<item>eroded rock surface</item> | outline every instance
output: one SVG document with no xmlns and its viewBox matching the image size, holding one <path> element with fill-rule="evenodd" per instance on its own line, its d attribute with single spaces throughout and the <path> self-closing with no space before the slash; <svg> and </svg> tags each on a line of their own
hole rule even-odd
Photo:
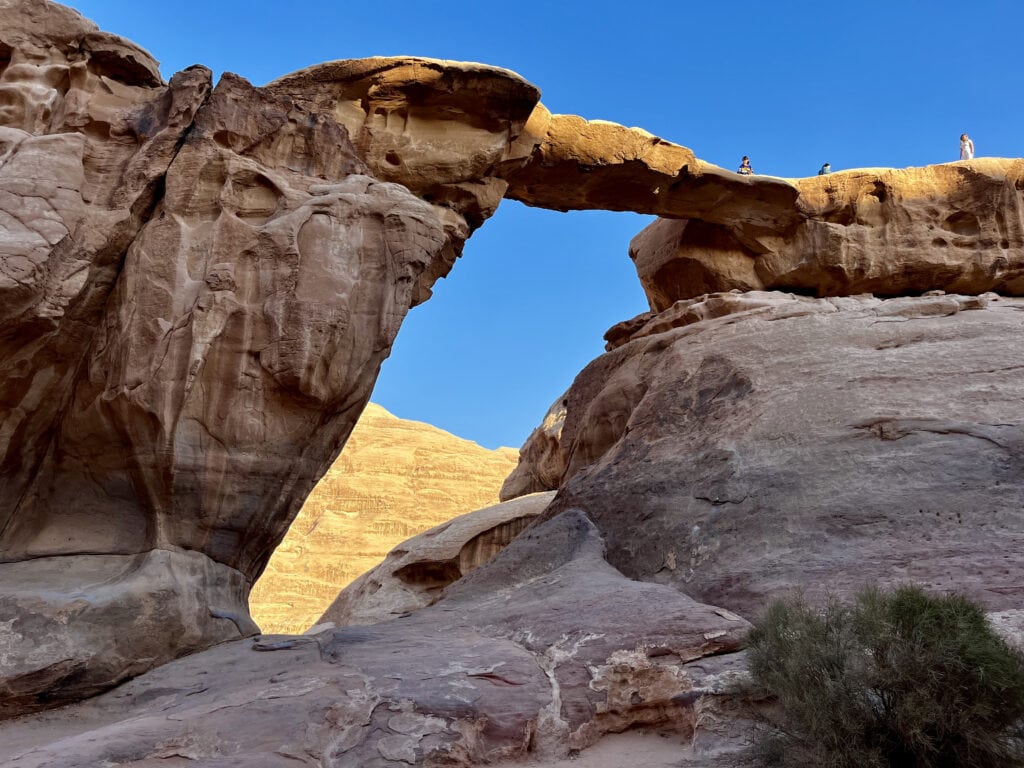
<svg viewBox="0 0 1024 768">
<path fill-rule="evenodd" d="M 492 451 L 427 424 L 397 418 L 378 405 L 368 403 L 342 453 L 313 490 L 250 595 L 250 610 L 264 633 L 301 633 L 313 626 L 343 588 L 379 564 L 393 547 L 407 538 L 468 512 L 497 502 L 500 485 L 516 463 L 517 452 L 507 448 Z"/>
<path fill-rule="evenodd" d="M 509 185 L 506 196 L 533 206 L 561 210 L 599 209 L 637 212 L 677 218 L 692 217 L 718 222 L 742 221 L 753 231 L 775 232 L 789 228 L 801 217 L 795 206 L 798 192 L 787 180 L 764 177 L 741 176 L 697 159 L 690 149 L 661 139 L 639 128 L 629 128 L 603 120 L 588 121 L 576 115 L 551 115 L 543 105 L 538 105 L 526 127 L 526 133 L 538 143 L 527 164 L 513 167 L 506 175 Z"/>
<path fill-rule="evenodd" d="M 601 207 L 667 216 L 638 237 L 632 250 L 653 310 L 610 331 L 609 353 L 588 366 L 532 442 L 506 493 L 560 488 L 533 527 L 406 618 L 312 635 L 238 640 L 165 666 L 73 710 L 0 724 L 0 746 L 9 765 L 193 764 L 470 765 L 528 754 L 557 757 L 631 726 L 672 724 L 699 741 L 701 713 L 714 713 L 748 624 L 741 618 L 791 586 L 842 594 L 866 577 L 966 590 L 1006 617 L 1019 608 L 1019 574 L 1013 564 L 1021 545 L 1020 301 L 980 296 L 842 297 L 845 293 L 1020 292 L 1022 161 L 982 160 L 904 171 L 864 170 L 799 181 L 736 176 L 638 129 L 547 113 L 535 87 L 504 69 L 426 59 L 374 59 L 317 65 L 259 88 L 228 74 L 212 89 L 208 70 L 191 67 L 164 85 L 149 54 L 42 0 L 0 0 L 0 213 L 6 229 L 0 243 L 0 463 L 5 487 L 0 506 L 0 717 L 75 700 L 188 652 L 254 633 L 246 595 L 313 485 L 344 445 L 408 307 L 425 299 L 502 196 L 559 209 Z M 772 287 L 835 297 L 825 300 L 760 291 Z"/>
<path fill-rule="evenodd" d="M 31 574 L 39 572 L 52 636 L 30 652 L 19 645 L 0 666 L 0 687 L 27 709 L 94 691 L 182 653 L 255 631 L 246 609 L 247 593 L 315 482 L 334 460 L 364 405 L 407 309 L 428 296 L 431 282 L 447 273 L 470 233 L 492 212 L 505 186 L 493 176 L 518 156 L 513 146 L 537 99 L 536 89 L 505 69 L 403 58 L 322 65 L 259 89 L 228 73 L 212 91 L 208 69 L 191 68 L 164 84 L 150 55 L 62 7 L 37 0 L 4 0 L 0 6 L 0 218 L 0 294 L 4 327 L 0 340 L 0 459 L 5 487 L 0 502 L 0 583 L 11 586 L 2 618 L 20 632 L 35 613 Z M 78 584 L 53 585 L 48 574 L 62 568 L 104 585 L 104 599 L 83 603 Z M 135 641 L 141 649 L 135 664 L 120 665 L 120 649 Z M 148 642 L 158 622 L 149 615 L 165 613 L 164 641 Z M 112 639 L 77 626 L 109 627 Z"/>
<path fill-rule="evenodd" d="M 561 448 L 561 434 L 566 414 L 566 399 L 561 395 L 549 409 L 540 426 L 533 430 L 521 449 L 518 462 L 514 470 L 504 481 L 500 494 L 502 501 L 533 493 L 540 492 L 557 488 L 565 471 L 565 458 Z"/>
<path fill-rule="evenodd" d="M 921 168 L 852 170 L 793 181 L 799 196 L 788 206 L 799 216 L 784 225 L 765 228 L 741 213 L 730 218 L 687 215 L 678 220 L 660 219 L 636 236 L 629 248 L 653 311 L 662 311 L 676 301 L 716 291 L 777 289 L 826 296 L 872 293 L 890 296 L 941 290 L 971 294 L 994 291 L 1010 295 L 1024 294 L 1024 160 L 987 158 Z M 752 178 L 751 194 L 759 194 L 761 179 Z"/>
<path fill-rule="evenodd" d="M 749 625 L 731 613 L 697 603 L 670 587 L 627 580 L 603 560 L 601 539 L 585 514 L 569 513 L 518 538 L 491 562 L 451 588 L 444 600 L 409 617 L 369 627 L 353 626 L 305 637 L 273 636 L 227 644 L 164 666 L 90 702 L 31 719 L 0 723 L 0 753 L 11 768 L 58 765 L 79 768 L 112 762 L 143 767 L 160 760 L 185 760 L 200 766 L 319 764 L 325 767 L 435 765 L 472 766 L 521 756 L 560 757 L 632 725 L 670 726 L 691 739 L 710 701 L 726 691 L 722 676 L 709 673 L 708 658 L 735 650 Z"/>
<path fill-rule="evenodd" d="M 997 611 L 1018 607 L 1021 597 L 1015 553 L 1024 537 L 1020 402 L 1024 394 L 1020 363 L 1024 301 L 988 296 L 939 295 L 882 300 L 870 297 L 816 299 L 776 293 L 716 295 L 678 303 L 631 332 L 630 340 L 589 364 L 569 390 L 560 444 L 566 470 L 559 482 L 561 491 L 544 516 L 583 508 L 607 537 L 609 561 L 630 577 L 673 584 L 691 596 L 750 616 L 785 589 L 802 588 L 811 597 L 846 594 L 869 580 L 919 583 L 936 589 L 964 591 Z"/>
<path fill-rule="evenodd" d="M 379 623 L 430 605 L 439 598 L 443 589 L 490 560 L 503 549 L 547 507 L 555 494 L 550 491 L 520 497 L 512 501 L 468 513 L 447 521 L 397 545 L 376 567 L 366 572 L 340 592 L 319 620 L 339 626 Z"/>
<path fill-rule="evenodd" d="M 692 151 L 638 129 L 570 115 L 552 115 L 540 104 L 525 127 L 538 143 L 528 162 L 508 170 L 506 196 L 527 204 L 559 210 L 599 209 L 636 211 L 663 217 L 636 236 L 630 251 L 653 311 L 660 312 L 676 301 L 718 291 L 783 290 L 825 296 L 870 293 L 892 296 L 936 290 L 978 294 L 989 290 L 1011 295 L 1024 294 L 1024 160 L 990 158 L 908 169 L 859 169 L 795 180 L 761 176 L 741 176 L 697 159 Z"/>
</svg>

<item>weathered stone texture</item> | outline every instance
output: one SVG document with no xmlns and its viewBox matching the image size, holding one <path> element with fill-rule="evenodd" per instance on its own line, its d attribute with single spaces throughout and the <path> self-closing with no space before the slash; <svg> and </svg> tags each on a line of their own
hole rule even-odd
<svg viewBox="0 0 1024 768">
<path fill-rule="evenodd" d="M 375 567 L 367 571 L 341 591 L 320 618 L 320 622 L 343 626 L 354 624 L 374 624 L 407 614 L 436 602 L 444 589 L 487 562 L 503 549 L 545 509 L 555 494 L 551 491 L 519 497 L 514 500 L 458 516 L 400 543 Z"/>
<path fill-rule="evenodd" d="M 224 645 L 165 666 L 73 710 L 0 723 L 0 753 L 11 766 L 154 764 L 472 765 L 530 754 L 553 760 L 624 728 L 670 724 L 696 740 L 723 697 L 747 623 L 768 599 L 792 588 L 843 595 L 865 580 L 912 581 L 974 595 L 1014 627 L 1020 601 L 1024 434 L 1020 420 L 1023 301 L 979 293 L 1024 291 L 1024 160 L 983 159 L 920 169 L 865 169 L 800 180 L 737 176 L 638 129 L 547 112 L 535 87 L 500 68 L 408 57 L 335 62 L 311 67 L 259 88 L 228 74 L 212 89 L 208 70 L 192 67 L 163 84 L 149 55 L 46 0 L 0 0 L 0 493 L 0 718 L 78 699 L 193 650 Z M 504 494 L 558 490 L 541 515 L 508 544 L 526 516 L 480 524 L 527 501 L 431 533 L 359 586 L 367 620 L 428 603 L 405 618 L 293 637 L 238 638 L 255 633 L 246 594 L 306 497 L 347 440 L 408 308 L 423 300 L 503 196 L 561 210 L 597 207 L 665 215 L 635 239 L 631 250 L 653 310 L 608 331 L 608 352 L 586 368 L 528 443 Z"/>
<path fill-rule="evenodd" d="M 583 508 L 608 539 L 608 561 L 633 578 L 673 584 L 693 597 L 751 616 L 782 590 L 802 588 L 812 597 L 846 594 L 868 580 L 920 583 L 931 588 L 963 590 L 997 611 L 1018 606 L 1020 577 L 1012 564 L 1024 534 L 1021 447 L 1024 436 L 1018 405 L 1024 395 L 1020 364 L 1023 302 L 1011 299 L 941 295 L 883 300 L 867 297 L 820 299 L 770 293 L 720 295 L 680 302 L 633 333 L 631 340 L 589 364 L 569 390 L 560 447 L 566 469 L 558 484 L 562 489 L 544 517 Z"/>
<path fill-rule="evenodd" d="M 330 466 L 359 416 L 404 315 L 450 268 L 466 237 L 492 212 L 505 186 L 490 175 L 516 155 L 510 148 L 536 102 L 537 90 L 512 73 L 482 66 L 408 59 L 325 64 L 260 89 L 228 73 L 211 92 L 209 70 L 192 68 L 163 83 L 150 56 L 58 5 L 25 0 L 3 0 L 0 34 L 0 215 L 5 226 L 0 243 L 0 405 L 0 459 L 5 487 L 0 499 L 0 573 L 26 562 L 53 558 L 53 567 L 87 571 L 94 581 L 100 563 L 108 564 L 110 586 L 104 599 L 81 606 L 73 585 L 48 596 L 46 611 L 61 616 L 63 599 L 85 627 L 108 625 L 116 640 L 65 627 L 66 638 L 6 659 L 0 681 L 16 680 L 18 706 L 31 707 L 90 692 L 203 645 L 172 618 L 195 616 L 186 594 L 207 592 L 208 616 L 193 622 L 207 645 L 256 630 L 247 616 L 246 594 L 319 476 Z M 123 670 L 109 649 L 147 641 L 155 627 L 144 616 L 161 604 L 168 617 L 164 641 Z M 31 568 L 17 566 L 10 595 L 15 621 L 31 613 Z M 159 563 L 174 571 L 179 590 L 162 590 Z M 410 120 L 376 125 L 385 105 Z M 178 556 L 209 558 L 207 566 L 177 567 Z M 383 174 L 395 151 L 404 170 Z M 439 135 L 458 135 L 448 148 L 434 146 Z M 359 125 L 351 104 L 367 106 Z"/>
<path fill-rule="evenodd" d="M 519 460 L 514 470 L 505 480 L 502 486 L 500 496 L 503 501 L 528 494 L 557 488 L 565 470 L 564 455 L 561 449 L 561 434 L 565 419 L 566 400 L 562 395 L 550 407 L 541 425 L 530 434 L 520 451 Z"/>
<path fill-rule="evenodd" d="M 722 694 L 724 686 L 709 679 L 707 661 L 736 649 L 749 624 L 731 613 L 697 603 L 670 587 L 627 580 L 603 560 L 601 539 L 586 516 L 574 512 L 520 537 L 486 566 L 470 573 L 441 603 L 394 622 L 329 630 L 307 637 L 272 636 L 231 643 L 167 664 L 105 695 L 34 721 L 0 722 L 0 753 L 10 768 L 84 768 L 114 761 L 141 766 L 183 759 L 200 766 L 283 765 L 310 761 L 328 768 L 424 765 L 475 766 L 528 755 L 551 760 L 594 743 L 604 734 L 635 726 L 666 726 L 691 739 L 710 700 Z"/>
<path fill-rule="evenodd" d="M 629 249 L 653 310 L 662 311 L 676 301 L 718 291 L 774 289 L 829 296 L 869 293 L 890 296 L 938 290 L 971 294 L 995 291 L 1010 295 L 1024 295 L 1024 160 L 987 158 L 921 168 L 852 170 L 793 181 L 798 196 L 789 206 L 798 218 L 766 229 L 742 213 L 731 217 L 685 214 L 678 220 L 660 219 L 636 236 Z M 766 183 L 769 188 L 777 181 L 752 178 L 750 192 L 755 198 Z"/>
<path fill-rule="evenodd" d="M 511 71 L 484 65 L 414 57 L 376 58 L 327 62 L 285 76 L 267 85 L 266 92 L 283 94 L 310 115 L 329 115 L 343 126 L 374 178 L 401 184 L 434 206 L 449 238 L 442 255 L 429 266 L 416 286 L 415 303 L 428 299 L 433 281 L 447 274 L 470 234 L 494 213 L 507 188 L 503 175 L 526 162 L 536 142 L 525 127 L 541 94 L 537 88 Z"/>
</svg>

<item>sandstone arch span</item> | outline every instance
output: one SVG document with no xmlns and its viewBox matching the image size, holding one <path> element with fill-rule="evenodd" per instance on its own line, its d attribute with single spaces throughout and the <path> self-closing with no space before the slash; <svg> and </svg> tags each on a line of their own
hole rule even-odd
<svg viewBox="0 0 1024 768">
<path fill-rule="evenodd" d="M 537 88 L 508 70 L 476 64 L 410 58 L 340 61 L 311 67 L 258 88 L 231 74 L 213 86 L 208 69 L 192 67 L 163 82 L 151 55 L 58 5 L 38 0 L 2 0 L 0 40 L 0 208 L 5 226 L 0 244 L 0 468 L 5 486 L 0 497 L 0 605 L 18 630 L 1 637 L 0 716 L 80 698 L 184 653 L 255 632 L 246 610 L 246 593 L 316 479 L 342 448 L 408 308 L 429 298 L 432 283 L 449 272 L 465 242 L 506 197 L 560 210 L 597 207 L 667 216 L 636 239 L 632 254 L 654 311 L 715 289 L 790 288 L 809 293 L 903 293 L 933 289 L 1019 293 L 1024 243 L 1021 203 L 1024 169 L 1020 160 L 981 160 L 907 171 L 865 170 L 806 180 L 743 178 L 701 162 L 688 150 L 635 129 L 546 112 Z M 132 617 L 111 631 L 111 616 Z"/>
</svg>

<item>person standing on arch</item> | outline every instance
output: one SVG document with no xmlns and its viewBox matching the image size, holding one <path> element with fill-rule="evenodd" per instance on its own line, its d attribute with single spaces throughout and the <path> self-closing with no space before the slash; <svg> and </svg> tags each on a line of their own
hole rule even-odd
<svg viewBox="0 0 1024 768">
<path fill-rule="evenodd" d="M 960 160 L 969 160 L 974 158 L 975 150 L 974 143 L 965 132 L 960 138 Z"/>
<path fill-rule="evenodd" d="M 754 172 L 751 166 L 749 156 L 742 156 L 741 163 L 737 171 L 738 174 L 745 175 L 753 175 Z"/>
</svg>

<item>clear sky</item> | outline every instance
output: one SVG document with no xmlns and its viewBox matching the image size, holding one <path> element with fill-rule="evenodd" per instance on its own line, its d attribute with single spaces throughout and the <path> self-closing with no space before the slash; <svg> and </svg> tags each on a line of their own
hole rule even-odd
<svg viewBox="0 0 1024 768">
<path fill-rule="evenodd" d="M 333 59 L 404 54 L 483 62 L 513 69 L 539 86 L 550 110 L 635 125 L 694 150 L 700 158 L 732 169 L 748 153 L 756 172 L 785 176 L 812 175 L 826 160 L 836 169 L 871 166 L 903 167 L 956 160 L 960 133 L 969 132 L 980 156 L 1024 156 L 1024 100 L 1022 96 L 1024 5 L 1020 0 L 797 0 L 590 2 L 498 3 L 481 0 L 388 0 L 197 1 L 79 0 L 70 4 L 105 29 L 133 39 L 160 60 L 165 78 L 193 62 L 238 73 L 259 85 L 298 68 Z M 519 446 L 580 369 L 603 350 L 602 334 L 609 326 L 648 309 L 627 253 L 628 242 L 651 218 L 631 214 L 594 212 L 554 213 L 507 201 L 472 238 L 448 279 L 437 284 L 433 299 L 410 312 L 372 398 L 399 417 L 425 421 L 489 447 Z"/>
</svg>

